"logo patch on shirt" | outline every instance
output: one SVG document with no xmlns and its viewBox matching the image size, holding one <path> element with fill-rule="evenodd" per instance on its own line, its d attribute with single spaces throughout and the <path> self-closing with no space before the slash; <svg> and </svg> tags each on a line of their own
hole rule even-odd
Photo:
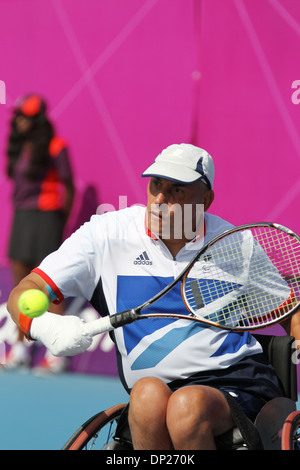
<svg viewBox="0 0 300 470">
<path fill-rule="evenodd" d="M 138 265 L 152 265 L 152 261 L 150 260 L 148 255 L 146 251 L 143 251 L 133 262 L 133 264 Z"/>
</svg>

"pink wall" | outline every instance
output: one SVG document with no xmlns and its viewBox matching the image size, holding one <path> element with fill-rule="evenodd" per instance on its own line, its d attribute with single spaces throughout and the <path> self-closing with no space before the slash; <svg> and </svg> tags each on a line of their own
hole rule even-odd
<svg viewBox="0 0 300 470">
<path fill-rule="evenodd" d="M 11 105 L 19 95 L 31 91 L 37 91 L 46 97 L 58 132 L 68 140 L 73 163 L 77 193 L 76 202 L 68 227 L 68 232 L 90 216 L 100 203 L 109 203 L 118 208 L 119 196 L 127 196 L 127 204 L 145 203 L 145 182 L 139 175 L 163 147 L 176 142 L 192 142 L 204 147 L 214 156 L 216 167 L 216 198 L 211 210 L 236 224 L 250 221 L 273 220 L 278 221 L 300 232 L 298 205 L 300 190 L 300 106 L 292 86 L 294 81 L 299 80 L 300 0 L 90 0 L 84 2 L 77 0 L 3 0 L 0 5 L 0 79 L 6 84 L 6 104 L 0 104 L 1 194 L 0 265 L 6 265 L 6 250 L 11 218 L 10 193 L 12 188 L 4 175 L 4 153 Z"/>
</svg>

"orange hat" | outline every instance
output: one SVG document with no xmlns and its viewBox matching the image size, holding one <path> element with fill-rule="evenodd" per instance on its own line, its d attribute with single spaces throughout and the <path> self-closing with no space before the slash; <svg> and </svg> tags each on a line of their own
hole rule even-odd
<svg viewBox="0 0 300 470">
<path fill-rule="evenodd" d="M 46 105 L 43 99 L 39 96 L 35 94 L 31 94 L 24 97 L 19 100 L 18 101 L 15 108 L 18 111 L 25 115 L 25 116 L 32 117 L 40 113 L 44 113 L 46 109 Z"/>
</svg>

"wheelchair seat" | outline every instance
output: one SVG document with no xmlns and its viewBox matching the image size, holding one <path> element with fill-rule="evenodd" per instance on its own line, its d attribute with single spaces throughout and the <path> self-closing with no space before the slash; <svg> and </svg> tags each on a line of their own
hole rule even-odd
<svg viewBox="0 0 300 470">
<path fill-rule="evenodd" d="M 297 383 L 297 366 L 293 356 L 295 352 L 295 341 L 294 337 L 288 336 L 274 336 L 259 334 L 261 335 L 253 335 L 262 346 L 263 352 L 275 369 L 277 376 L 285 393 L 285 396 L 297 402 L 298 398 Z"/>
</svg>

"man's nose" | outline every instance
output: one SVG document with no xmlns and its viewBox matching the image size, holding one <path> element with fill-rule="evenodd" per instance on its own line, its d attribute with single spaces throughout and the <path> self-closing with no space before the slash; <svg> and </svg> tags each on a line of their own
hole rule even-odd
<svg viewBox="0 0 300 470">
<path fill-rule="evenodd" d="M 155 199 L 155 203 L 159 205 L 165 203 L 166 203 L 166 196 L 164 192 L 160 192 L 156 195 Z"/>
</svg>

